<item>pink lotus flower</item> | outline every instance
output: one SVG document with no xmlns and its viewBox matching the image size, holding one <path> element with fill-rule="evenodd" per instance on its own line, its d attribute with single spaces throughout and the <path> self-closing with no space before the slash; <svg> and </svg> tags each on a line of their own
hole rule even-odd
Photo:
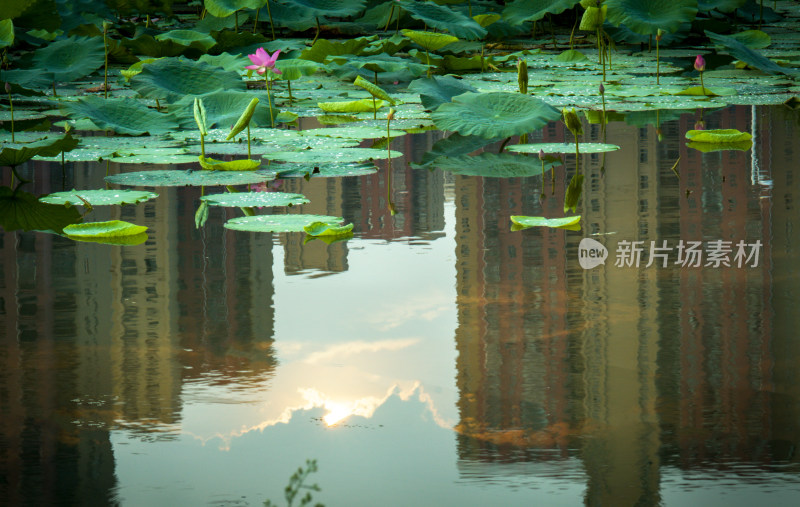
<svg viewBox="0 0 800 507">
<path fill-rule="evenodd" d="M 703 72 L 705 68 L 706 64 L 706 63 L 704 59 L 701 55 L 697 55 L 696 59 L 694 63 L 694 68 L 699 72 Z"/>
<path fill-rule="evenodd" d="M 246 66 L 247 69 L 256 70 L 259 75 L 264 75 L 268 69 L 277 74 L 282 74 L 280 70 L 275 68 L 275 66 L 280 50 L 276 50 L 271 57 L 266 50 L 262 48 L 258 48 L 255 54 L 247 55 L 254 64 Z"/>
</svg>

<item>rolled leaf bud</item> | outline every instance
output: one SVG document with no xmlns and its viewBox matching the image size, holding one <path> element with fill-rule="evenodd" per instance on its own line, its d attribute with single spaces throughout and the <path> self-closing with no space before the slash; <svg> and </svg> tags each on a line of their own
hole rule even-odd
<svg viewBox="0 0 800 507">
<path fill-rule="evenodd" d="M 528 70 L 526 61 L 519 58 L 517 63 L 518 77 L 518 84 L 520 93 L 527 94 L 529 77 L 528 76 Z"/>
<path fill-rule="evenodd" d="M 706 63 L 704 59 L 701 55 L 697 55 L 694 65 L 695 70 L 702 72 L 705 70 Z"/>
<path fill-rule="evenodd" d="M 582 124 L 574 108 L 571 110 L 567 110 L 565 107 L 562 111 L 564 122 L 569 130 L 576 136 L 583 135 Z"/>
<path fill-rule="evenodd" d="M 393 120 L 395 115 L 395 109 L 393 108 L 391 108 L 388 114 L 387 119 L 388 120 Z"/>
</svg>

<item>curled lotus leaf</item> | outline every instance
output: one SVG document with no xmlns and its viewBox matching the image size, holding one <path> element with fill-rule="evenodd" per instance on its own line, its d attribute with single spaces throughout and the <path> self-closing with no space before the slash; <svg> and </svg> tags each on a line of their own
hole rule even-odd
<svg viewBox="0 0 800 507">
<path fill-rule="evenodd" d="M 734 129 L 715 129 L 711 130 L 690 130 L 685 133 L 685 138 L 696 143 L 734 143 L 750 141 L 752 137 L 751 133 L 744 132 Z"/>
<path fill-rule="evenodd" d="M 438 33 L 418 31 L 409 29 L 403 29 L 402 34 L 428 51 L 436 51 L 450 44 L 458 41 L 458 37 L 450 35 Z"/>
<path fill-rule="evenodd" d="M 345 220 L 341 217 L 303 214 L 289 214 L 285 215 L 266 215 L 248 216 L 236 218 L 227 221 L 223 227 L 234 230 L 254 232 L 304 232 L 306 226 L 319 222 L 333 226 L 337 226 Z"/>
<path fill-rule="evenodd" d="M 577 231 L 580 230 L 580 215 L 557 218 L 550 218 L 530 216 L 511 216 L 510 218 L 513 224 L 512 230 L 520 230 L 532 227 L 544 227 L 557 228 Z"/>
<path fill-rule="evenodd" d="M 74 224 L 64 227 L 63 231 L 67 236 L 83 238 L 106 238 L 126 236 L 136 236 L 146 231 L 147 227 L 134 224 L 125 221 L 117 220 L 108 221 Z"/>
</svg>

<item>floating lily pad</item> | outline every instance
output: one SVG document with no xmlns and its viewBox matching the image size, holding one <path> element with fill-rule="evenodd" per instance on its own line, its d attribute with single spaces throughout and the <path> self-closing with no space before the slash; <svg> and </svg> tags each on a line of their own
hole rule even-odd
<svg viewBox="0 0 800 507">
<path fill-rule="evenodd" d="M 537 176 L 542 174 L 542 163 L 538 158 L 515 155 L 505 153 L 499 154 L 485 152 L 474 156 L 446 157 L 439 158 L 424 166 L 414 165 L 412 167 L 433 167 L 460 175 L 490 177 L 511 178 Z M 556 160 L 545 162 L 543 169 L 547 170 L 563 163 Z"/>
<path fill-rule="evenodd" d="M 365 99 L 337 102 L 320 102 L 316 105 L 325 112 L 340 113 L 374 112 L 381 108 L 385 102 L 381 100 Z"/>
<path fill-rule="evenodd" d="M 106 238 L 128 236 L 134 236 L 142 233 L 147 230 L 147 226 L 142 226 L 119 220 L 111 220 L 113 221 L 96 222 L 75 224 L 64 227 L 63 231 L 67 236 L 85 238 Z"/>
<path fill-rule="evenodd" d="M 564 154 L 575 153 L 575 143 L 539 143 L 535 144 L 524 144 L 508 146 L 506 150 L 521 153 L 538 153 L 543 150 L 546 153 L 562 153 Z M 579 148 L 580 153 L 599 153 L 615 151 L 621 148 L 617 145 L 600 143 L 580 143 Z"/>
<path fill-rule="evenodd" d="M 145 231 L 137 234 L 122 236 L 103 237 L 81 236 L 77 236 L 67 235 L 66 237 L 75 241 L 104 244 L 115 246 L 135 246 L 145 243 L 148 239 L 148 235 Z"/>
<path fill-rule="evenodd" d="M 378 168 L 373 164 L 356 163 L 335 163 L 301 164 L 290 163 L 282 164 L 276 164 L 269 167 L 277 173 L 277 177 L 282 178 L 305 177 L 311 178 L 322 177 L 346 177 L 370 175 L 376 173 Z"/>
<path fill-rule="evenodd" d="M 40 198 L 39 201 L 50 204 L 59 204 L 84 205 L 86 201 L 93 206 L 136 204 L 158 197 L 158 194 L 146 191 L 126 190 L 111 190 L 107 189 L 89 190 L 73 190 L 72 191 L 56 192 Z"/>
<path fill-rule="evenodd" d="M 304 231 L 310 236 L 337 236 L 352 235 L 353 224 L 352 223 L 342 226 L 330 225 L 332 224 L 316 221 L 304 227 Z"/>
<path fill-rule="evenodd" d="M 690 140 L 697 143 L 732 143 L 746 141 L 750 141 L 753 136 L 749 133 L 739 131 L 735 129 L 715 129 L 713 130 L 690 130 L 686 132 L 685 137 Z"/>
<path fill-rule="evenodd" d="M 303 136 L 323 136 L 356 139 L 372 139 L 386 137 L 388 131 L 384 128 L 357 126 L 351 127 L 327 128 L 308 129 L 301 132 Z M 392 138 L 401 137 L 407 134 L 403 131 L 397 130 L 392 130 L 388 133 Z"/>
<path fill-rule="evenodd" d="M 300 194 L 279 192 L 241 192 L 237 193 L 232 193 L 214 194 L 201 197 L 201 200 L 206 201 L 210 205 L 228 207 L 271 207 L 300 205 L 310 202 L 306 197 Z"/>
<path fill-rule="evenodd" d="M 265 158 L 277 161 L 313 164 L 363 162 L 363 161 L 402 157 L 403 153 L 396 151 L 392 151 L 389 155 L 386 150 L 366 148 L 343 148 L 336 150 L 308 150 L 292 152 L 279 152 L 267 154 Z"/>
<path fill-rule="evenodd" d="M 181 150 L 177 152 L 174 150 L 161 153 L 140 153 L 129 155 L 115 156 L 110 158 L 109 160 L 116 163 L 127 164 L 177 164 L 196 163 L 198 160 L 197 155 L 186 153 Z"/>
<path fill-rule="evenodd" d="M 154 111 L 138 101 L 127 98 L 105 98 L 93 96 L 84 96 L 73 102 L 65 102 L 60 105 L 67 116 L 73 118 L 88 118 L 102 128 L 112 130 L 120 134 L 135 135 L 141 135 L 146 133 L 157 134 L 178 130 L 178 124 L 172 115 L 165 114 Z"/>
<path fill-rule="evenodd" d="M 674 95 L 708 96 L 723 96 L 734 95 L 738 92 L 732 88 L 715 87 L 711 88 L 708 87 L 694 86 L 675 93 Z"/>
<path fill-rule="evenodd" d="M 326 216 L 320 215 L 296 214 L 291 214 L 287 215 L 266 215 L 250 216 L 235 218 L 228 221 L 224 224 L 224 227 L 233 230 L 255 232 L 304 232 L 305 227 L 316 222 L 320 222 L 333 226 L 337 226 L 345 220 L 341 217 Z"/>
<path fill-rule="evenodd" d="M 35 156 L 54 156 L 64 152 L 70 151 L 78 145 L 79 141 L 68 133 L 62 137 L 54 138 L 46 138 L 30 143 L 4 143 L 0 152 L 0 166 L 10 166 L 14 167 L 21 164 Z"/>
<path fill-rule="evenodd" d="M 155 187 L 184 186 L 215 186 L 242 185 L 260 183 L 274 179 L 274 175 L 251 171 L 244 172 L 238 171 L 194 171 L 172 170 L 156 170 L 116 174 L 104 178 L 109 183 L 128 186 Z"/>
<path fill-rule="evenodd" d="M 549 219 L 544 217 L 524 216 L 511 216 L 510 218 L 513 224 L 512 230 L 520 230 L 532 227 L 544 227 L 557 228 L 577 231 L 580 230 L 580 223 L 581 215 L 558 218 L 553 218 Z"/>
<path fill-rule="evenodd" d="M 407 37 L 417 44 L 429 51 L 436 51 L 448 45 L 458 41 L 458 37 L 451 35 L 426 31 L 421 31 L 406 29 L 402 30 L 403 35 Z"/>
<path fill-rule="evenodd" d="M 222 161 L 200 155 L 198 158 L 199 163 L 203 169 L 211 171 L 253 171 L 260 167 L 261 163 L 259 160 L 247 159 L 241 159 L 229 161 Z"/>
<path fill-rule="evenodd" d="M 476 88 L 463 81 L 450 76 L 435 76 L 431 78 L 420 78 L 410 83 L 408 89 L 414 92 L 419 93 L 422 104 L 426 109 L 434 110 L 441 104 L 452 101 L 453 97 L 460 95 L 467 92 L 479 92 Z"/>
<path fill-rule="evenodd" d="M 453 98 L 453 102 L 445 103 L 438 107 L 431 115 L 437 127 L 443 130 L 452 130 L 464 135 L 478 135 L 486 138 L 507 137 L 534 131 L 544 126 L 550 121 L 560 119 L 561 113 L 540 99 L 518 93 L 495 92 L 493 93 L 466 93 Z"/>
<path fill-rule="evenodd" d="M 500 138 L 490 139 L 486 139 L 480 136 L 463 136 L 455 132 L 449 136 L 436 142 L 430 150 L 424 154 L 421 161 L 421 165 L 426 165 L 441 157 L 454 157 L 466 155 L 494 142 L 502 140 Z"/>
</svg>

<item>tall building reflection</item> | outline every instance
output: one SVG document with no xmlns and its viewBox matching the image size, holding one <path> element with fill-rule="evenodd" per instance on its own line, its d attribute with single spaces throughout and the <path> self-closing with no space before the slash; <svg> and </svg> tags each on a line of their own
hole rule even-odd
<svg viewBox="0 0 800 507">
<path fill-rule="evenodd" d="M 773 280 L 776 262 L 791 263 L 800 240 L 792 229 L 791 209 L 798 186 L 792 175 L 797 156 L 787 147 L 778 158 L 773 147 L 791 146 L 790 138 L 774 139 L 764 127 L 752 152 L 701 153 L 685 147 L 680 133 L 693 127 L 693 118 L 665 124 L 665 142 L 658 142 L 655 127 L 615 126 L 607 140 L 623 148 L 606 156 L 583 156 L 587 177 L 583 199 L 584 232 L 575 233 L 553 230 L 508 231 L 510 214 L 560 216 L 563 193 L 544 201 L 544 211 L 531 200 L 540 193 L 536 179 L 513 182 L 460 178 L 456 179 L 456 217 L 458 312 L 459 457 L 463 473 L 471 475 L 472 463 L 580 456 L 587 472 L 587 504 L 657 505 L 664 466 L 690 468 L 715 466 L 713 460 L 730 460 L 763 469 L 778 461 L 798 458 L 790 452 L 800 441 L 796 386 L 791 385 L 791 362 L 800 358 L 790 330 L 797 319 L 789 304 L 796 299 L 788 280 Z M 593 233 L 609 246 L 619 241 L 760 240 L 767 247 L 757 268 L 699 269 L 614 267 L 614 251 L 604 267 L 585 271 L 576 264 L 578 239 Z M 709 118 L 707 128 L 751 129 L 751 108 L 736 107 Z M 753 187 L 753 156 L 777 175 L 773 187 Z M 562 139 L 556 127 L 542 134 L 543 141 Z M 776 121 L 776 108 L 758 122 Z M 599 140 L 599 129 L 592 125 L 588 136 Z M 680 155 L 679 177 L 671 168 Z M 771 192 L 783 199 L 760 199 Z M 791 137 L 794 125 L 782 130 Z M 773 250 L 780 244 L 786 253 Z"/>
</svg>

